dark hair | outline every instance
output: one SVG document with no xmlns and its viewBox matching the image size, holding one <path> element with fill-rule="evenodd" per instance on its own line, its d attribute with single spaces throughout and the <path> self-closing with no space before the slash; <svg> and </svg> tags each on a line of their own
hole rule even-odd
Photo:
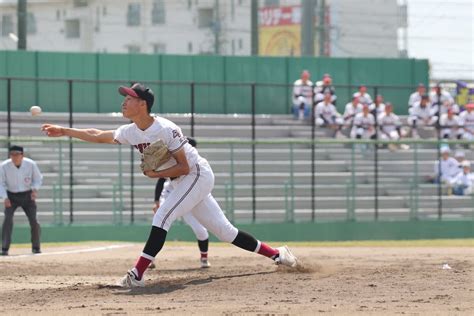
<svg viewBox="0 0 474 316">
<path fill-rule="evenodd" d="M 195 139 L 190 137 L 186 138 L 188 139 L 188 142 L 191 146 L 196 147 L 197 145 L 197 143 Z"/>
</svg>

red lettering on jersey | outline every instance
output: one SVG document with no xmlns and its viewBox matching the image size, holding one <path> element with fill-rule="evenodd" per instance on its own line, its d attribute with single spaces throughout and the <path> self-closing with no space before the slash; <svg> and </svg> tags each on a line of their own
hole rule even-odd
<svg viewBox="0 0 474 316">
<path fill-rule="evenodd" d="M 148 147 L 151 144 L 149 143 L 140 143 L 142 144 L 132 145 L 138 150 L 139 150 L 140 153 L 143 153 L 144 149 Z"/>
</svg>

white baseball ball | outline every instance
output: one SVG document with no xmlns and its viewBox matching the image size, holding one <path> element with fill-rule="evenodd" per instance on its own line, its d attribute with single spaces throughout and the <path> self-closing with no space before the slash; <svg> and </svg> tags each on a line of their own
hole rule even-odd
<svg viewBox="0 0 474 316">
<path fill-rule="evenodd" d="M 42 112 L 42 111 L 41 107 L 37 106 L 33 106 L 30 108 L 30 112 L 32 116 L 37 116 L 41 114 Z"/>
</svg>

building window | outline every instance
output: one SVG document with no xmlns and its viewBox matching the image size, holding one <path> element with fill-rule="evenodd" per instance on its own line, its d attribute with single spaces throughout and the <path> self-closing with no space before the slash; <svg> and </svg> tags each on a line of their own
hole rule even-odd
<svg viewBox="0 0 474 316">
<path fill-rule="evenodd" d="M 198 10 L 198 27 L 200 28 L 204 28 L 211 27 L 212 25 L 214 13 L 212 8 L 202 8 Z"/>
<path fill-rule="evenodd" d="M 56 20 L 59 21 L 61 17 L 61 11 L 60 10 L 56 10 Z"/>
<path fill-rule="evenodd" d="M 234 55 L 235 55 L 235 41 L 236 40 L 232 39 L 231 44 L 231 54 Z"/>
<path fill-rule="evenodd" d="M 27 14 L 27 34 L 36 34 L 37 32 L 37 28 L 36 19 L 33 13 L 29 12 Z"/>
<path fill-rule="evenodd" d="M 88 0 L 74 0 L 74 7 L 84 7 L 88 5 Z"/>
<path fill-rule="evenodd" d="M 130 26 L 139 26 L 140 24 L 140 13 L 141 5 L 138 3 L 132 3 L 128 5 L 127 20 L 127 25 Z"/>
<path fill-rule="evenodd" d="M 1 26 L 2 36 L 9 36 L 10 33 L 13 33 L 14 29 L 13 24 L 13 20 L 12 15 L 3 15 L 2 18 L 1 22 Z"/>
<path fill-rule="evenodd" d="M 242 50 L 243 48 L 243 41 L 244 40 L 240 39 L 238 41 L 238 46 L 239 50 Z"/>
<path fill-rule="evenodd" d="M 96 13 L 95 28 L 95 32 L 99 32 L 100 30 L 100 23 L 101 9 L 100 7 L 96 7 Z"/>
<path fill-rule="evenodd" d="M 107 15 L 107 8 L 108 7 L 104 6 L 102 8 L 102 15 L 105 16 Z"/>
<path fill-rule="evenodd" d="M 166 52 L 166 44 L 162 43 L 157 43 L 153 44 L 153 53 L 156 54 L 165 54 Z"/>
<path fill-rule="evenodd" d="M 192 0 L 188 0 L 188 2 L 187 7 L 189 11 L 192 7 Z"/>
<path fill-rule="evenodd" d="M 188 53 L 192 53 L 193 47 L 192 42 L 188 42 Z"/>
<path fill-rule="evenodd" d="M 127 49 L 128 53 L 140 53 L 141 49 L 140 50 L 140 46 L 136 45 L 127 45 Z"/>
<path fill-rule="evenodd" d="M 280 1 L 278 0 L 265 0 L 264 3 L 264 5 L 265 7 L 278 6 L 280 5 Z"/>
<path fill-rule="evenodd" d="M 231 20 L 234 21 L 235 21 L 235 0 L 231 0 Z"/>
<path fill-rule="evenodd" d="M 153 2 L 152 15 L 152 25 L 163 24 L 165 23 L 166 12 L 165 11 L 165 5 L 163 0 L 156 0 Z"/>
<path fill-rule="evenodd" d="M 78 19 L 72 19 L 70 20 L 65 20 L 65 32 L 66 38 L 80 38 L 80 20 Z"/>
<path fill-rule="evenodd" d="M 238 4 L 240 7 L 243 3 L 243 1 L 241 0 L 239 0 L 238 3 Z"/>
</svg>

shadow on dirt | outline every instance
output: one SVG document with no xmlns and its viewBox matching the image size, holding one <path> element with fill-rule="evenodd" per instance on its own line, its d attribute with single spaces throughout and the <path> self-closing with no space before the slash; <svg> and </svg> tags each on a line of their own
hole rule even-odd
<svg viewBox="0 0 474 316">
<path fill-rule="evenodd" d="M 240 278 L 252 276 L 273 274 L 277 271 L 266 271 L 264 272 L 247 273 L 218 276 L 210 276 L 202 278 L 179 278 L 168 280 L 158 280 L 148 284 L 145 288 L 140 288 L 124 289 L 118 286 L 106 285 L 99 285 L 97 289 L 110 289 L 115 290 L 115 295 L 136 295 L 159 294 L 169 293 L 187 288 L 189 286 L 197 286 L 210 283 L 215 280 Z"/>
</svg>

